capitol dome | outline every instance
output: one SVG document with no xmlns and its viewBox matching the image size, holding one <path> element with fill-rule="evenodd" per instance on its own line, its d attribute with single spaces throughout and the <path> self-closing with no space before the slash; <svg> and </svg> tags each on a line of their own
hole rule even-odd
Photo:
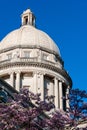
<svg viewBox="0 0 87 130">
<path fill-rule="evenodd" d="M 34 23 L 35 18 L 30 9 L 27 9 L 27 10 L 23 12 L 22 17 L 22 25 L 24 25 L 20 27 L 20 28 L 13 31 L 8 34 L 1 42 L 0 46 L 0 50 L 2 50 L 10 47 L 14 47 L 19 45 L 20 46 L 31 46 L 40 48 L 40 47 L 49 51 L 53 51 L 51 52 L 58 54 L 60 57 L 60 53 L 59 49 L 54 41 L 44 32 L 35 28 L 35 23 Z M 29 15 L 32 14 L 31 16 L 26 16 L 28 13 Z M 28 18 L 32 17 L 32 22 L 31 20 L 30 22 L 31 19 Z"/>
<path fill-rule="evenodd" d="M 21 46 L 22 45 L 38 47 L 40 48 L 41 47 L 45 49 L 49 50 L 58 54 L 59 56 L 60 54 L 60 52 L 56 44 L 55 43 L 45 32 L 41 31 L 30 25 L 25 25 L 23 26 L 18 29 L 11 32 L 1 41 L 0 48 L 2 50 L 7 48 L 12 47 L 19 45 Z"/>
<path fill-rule="evenodd" d="M 72 81 L 69 75 L 65 69 L 64 68 L 64 63 L 61 57 L 59 49 L 56 44 L 46 33 L 35 28 L 35 17 L 33 13 L 32 13 L 30 9 L 28 9 L 22 13 L 21 18 L 21 27 L 11 32 L 6 36 L 2 40 L 0 43 L 0 78 L 2 78 L 18 91 L 20 91 L 20 88 L 22 88 L 26 87 L 31 91 L 35 93 L 41 93 L 41 100 L 45 100 L 47 96 L 54 95 L 55 97 L 54 101 L 52 102 L 54 103 L 56 108 L 64 109 L 69 106 L 67 100 L 66 102 L 62 100 L 62 97 L 67 95 L 69 92 L 69 90 L 72 86 Z"/>
</svg>

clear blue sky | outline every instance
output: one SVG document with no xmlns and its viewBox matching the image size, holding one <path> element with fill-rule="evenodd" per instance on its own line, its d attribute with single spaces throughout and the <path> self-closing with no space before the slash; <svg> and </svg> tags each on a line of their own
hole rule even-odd
<svg viewBox="0 0 87 130">
<path fill-rule="evenodd" d="M 21 13 L 28 8 L 30 8 L 34 13 L 36 17 L 36 22 L 37 28 L 38 28 L 44 31 L 49 34 L 56 43 L 58 46 L 60 50 L 62 58 L 63 58 L 65 64 L 65 68 L 69 73 L 73 81 L 73 87 L 76 88 L 85 89 L 86 91 L 87 85 L 87 0 L 1 0 L 0 3 L 0 40 L 8 33 L 13 30 L 20 27 L 21 20 L 20 17 Z"/>
</svg>

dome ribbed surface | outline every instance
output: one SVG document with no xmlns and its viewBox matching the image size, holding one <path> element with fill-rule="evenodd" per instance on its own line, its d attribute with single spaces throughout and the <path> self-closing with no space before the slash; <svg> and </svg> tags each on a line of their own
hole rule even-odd
<svg viewBox="0 0 87 130">
<path fill-rule="evenodd" d="M 39 30 L 34 27 L 29 25 L 27 25 L 20 27 L 21 28 L 15 30 L 11 32 L 1 41 L 0 46 L 0 50 L 6 49 L 10 47 L 13 47 L 19 45 L 27 45 L 31 46 L 33 45 L 45 48 L 57 53 L 59 56 L 60 54 L 60 53 L 59 49 L 55 43 L 47 34 L 42 31 Z"/>
</svg>

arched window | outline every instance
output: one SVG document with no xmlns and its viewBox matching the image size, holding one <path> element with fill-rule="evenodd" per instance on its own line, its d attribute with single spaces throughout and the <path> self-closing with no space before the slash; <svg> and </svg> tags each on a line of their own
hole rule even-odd
<svg viewBox="0 0 87 130">
<path fill-rule="evenodd" d="M 26 16 L 24 17 L 25 25 L 29 24 L 28 23 L 28 16 Z"/>
</svg>

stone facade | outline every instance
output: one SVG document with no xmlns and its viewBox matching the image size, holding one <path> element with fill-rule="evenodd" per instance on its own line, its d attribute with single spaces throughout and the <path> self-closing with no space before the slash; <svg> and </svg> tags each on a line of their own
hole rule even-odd
<svg viewBox="0 0 87 130">
<path fill-rule="evenodd" d="M 62 97 L 67 95 L 69 92 L 69 90 L 72 85 L 72 81 L 69 75 L 65 70 L 64 68 L 64 64 L 61 57 L 59 49 L 52 39 L 45 33 L 35 28 L 35 18 L 33 14 L 29 8 L 28 10 L 24 11 L 22 15 L 21 14 L 22 23 L 21 27 L 19 29 L 15 30 L 10 33 L 1 41 L 0 46 L 0 77 L 2 78 L 15 88 L 16 90 L 20 91 L 20 88 L 25 87 L 29 88 L 29 90 L 35 93 L 41 93 L 41 99 L 44 100 L 47 95 L 53 95 L 55 96 L 54 103 L 56 107 L 56 108 L 65 109 L 68 105 L 68 101 L 66 102 L 62 100 Z"/>
</svg>

